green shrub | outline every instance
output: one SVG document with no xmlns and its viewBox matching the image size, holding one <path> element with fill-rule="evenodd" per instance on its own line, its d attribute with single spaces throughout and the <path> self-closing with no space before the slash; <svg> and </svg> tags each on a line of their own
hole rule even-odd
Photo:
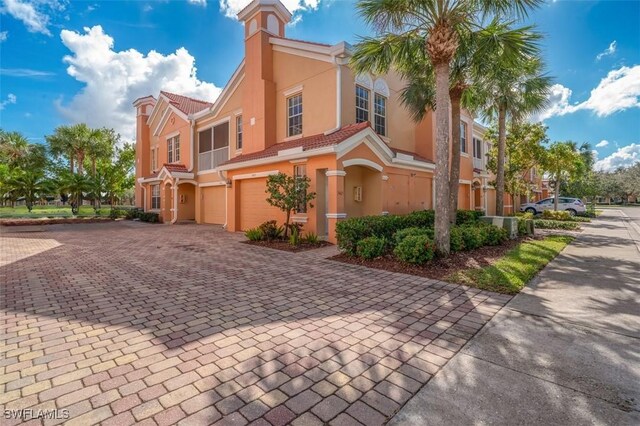
<svg viewBox="0 0 640 426">
<path fill-rule="evenodd" d="M 304 240 L 305 242 L 311 244 L 318 244 L 320 240 L 319 239 L 318 235 L 312 232 L 309 232 L 305 235 Z"/>
<path fill-rule="evenodd" d="M 433 240 L 434 234 L 434 228 L 425 228 L 411 227 L 409 228 L 401 229 L 395 233 L 393 237 L 396 246 L 402 242 L 405 238 L 409 236 L 424 235 Z"/>
<path fill-rule="evenodd" d="M 544 210 L 542 214 L 542 219 L 557 220 L 565 221 L 570 220 L 571 220 L 571 216 L 569 212 L 567 211 L 566 211 Z"/>
<path fill-rule="evenodd" d="M 284 232 L 284 228 L 282 226 L 278 226 L 276 220 L 270 220 L 262 223 L 259 227 L 264 237 L 267 241 L 270 241 L 281 238 Z"/>
<path fill-rule="evenodd" d="M 357 244 L 356 254 L 361 257 L 367 259 L 373 259 L 382 256 L 384 252 L 386 245 L 386 239 L 379 237 L 372 236 L 359 240 Z"/>
<path fill-rule="evenodd" d="M 134 219 L 139 218 L 139 216 L 142 211 L 141 209 L 135 208 L 136 209 L 131 209 L 126 211 L 125 218 L 130 220 Z"/>
<path fill-rule="evenodd" d="M 487 224 L 484 228 L 484 238 L 483 245 L 496 246 L 501 244 L 508 239 L 508 233 L 506 229 L 491 224 Z M 518 221 L 518 225 L 521 223 Z"/>
<path fill-rule="evenodd" d="M 450 251 L 453 253 L 461 251 L 465 249 L 462 229 L 457 226 L 452 226 L 450 233 Z"/>
<path fill-rule="evenodd" d="M 435 252 L 435 246 L 432 240 L 427 235 L 406 235 L 396 247 L 394 250 L 394 255 L 402 261 L 414 264 L 423 264 L 432 259 L 433 259 Z"/>
<path fill-rule="evenodd" d="M 152 223 L 157 223 L 160 221 L 158 213 L 150 212 L 139 212 L 138 214 L 138 218 L 142 221 Z"/>
<path fill-rule="evenodd" d="M 259 228 L 252 228 L 245 231 L 245 235 L 248 239 L 250 241 L 260 241 L 264 239 L 263 231 Z"/>
<path fill-rule="evenodd" d="M 302 226 L 291 226 L 290 224 L 291 235 L 290 233 L 289 240 L 289 244 L 295 247 L 299 245 L 300 243 L 300 238 L 301 230 Z M 293 225 L 297 225 L 299 224 L 295 224 Z"/>
<path fill-rule="evenodd" d="M 486 227 L 477 225 L 466 225 L 460 227 L 462 231 L 462 237 L 464 244 L 465 250 L 472 250 L 483 246 L 485 239 L 485 231 Z"/>
<path fill-rule="evenodd" d="M 534 220 L 534 227 L 541 229 L 553 229 L 572 230 L 576 230 L 580 228 L 580 224 L 578 222 L 566 221 L 561 221 L 541 219 Z"/>
<path fill-rule="evenodd" d="M 109 217 L 112 219 L 116 219 L 122 217 L 127 217 L 129 212 L 121 209 L 111 209 L 109 212 Z"/>
<path fill-rule="evenodd" d="M 480 217 L 484 216 L 484 211 L 468 210 L 456 210 L 456 224 L 458 225 L 473 224 L 479 222 Z"/>
<path fill-rule="evenodd" d="M 406 215 L 369 216 L 350 218 L 346 220 L 338 222 L 336 229 L 336 235 L 338 242 L 338 247 L 343 251 L 351 255 L 355 254 L 357 242 L 362 239 L 372 236 L 382 237 L 389 243 L 393 242 L 393 235 L 398 231 L 403 229 L 412 227 L 427 228 L 432 228 L 434 224 L 434 213 L 431 209 L 430 210 L 416 211 Z"/>
<path fill-rule="evenodd" d="M 534 214 L 529 212 L 523 212 L 525 213 L 519 212 L 518 211 L 515 215 L 516 217 L 524 219 L 532 219 L 534 218 Z"/>
</svg>

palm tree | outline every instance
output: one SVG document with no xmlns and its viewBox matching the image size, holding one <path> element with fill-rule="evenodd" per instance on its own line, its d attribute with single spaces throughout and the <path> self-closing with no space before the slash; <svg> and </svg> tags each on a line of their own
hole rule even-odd
<svg viewBox="0 0 640 426">
<path fill-rule="evenodd" d="M 70 194 L 69 201 L 72 208 L 72 214 L 77 215 L 79 212 L 80 207 L 82 203 L 84 193 L 91 191 L 92 188 L 89 179 L 84 174 L 76 173 L 67 173 L 60 176 L 60 180 L 58 184 L 60 191 Z"/>
<path fill-rule="evenodd" d="M 69 166 L 72 173 L 74 172 L 74 160 L 77 164 L 77 172 L 82 175 L 84 171 L 84 161 L 87 154 L 90 149 L 93 135 L 93 131 L 86 124 L 82 123 L 70 126 L 60 126 L 55 129 L 54 135 L 45 137 L 49 144 L 52 154 L 57 156 L 64 155 L 69 159 Z"/>
<path fill-rule="evenodd" d="M 456 55 L 460 42 L 459 32 L 476 28 L 479 17 L 490 15 L 501 16 L 508 13 L 526 14 L 527 8 L 541 4 L 540 0 L 359 0 L 357 7 L 367 23 L 373 26 L 378 34 L 378 38 L 365 38 L 356 48 L 353 58 L 353 63 L 356 71 L 373 71 L 386 72 L 393 64 L 414 57 L 416 43 L 420 46 L 434 70 L 435 78 L 436 148 L 436 162 L 435 185 L 436 189 L 435 240 L 437 252 L 445 255 L 450 252 L 449 241 L 450 237 L 449 170 L 449 153 L 450 65 Z M 375 57 L 382 52 L 382 57 Z"/>
<path fill-rule="evenodd" d="M 10 181 L 10 185 L 14 188 L 18 196 L 24 196 L 27 208 L 30 213 L 32 211 L 33 203 L 36 199 L 44 196 L 51 192 L 52 188 L 51 182 L 45 177 L 42 171 L 35 169 L 29 169 L 25 170 L 18 170 L 13 176 Z"/>
<path fill-rule="evenodd" d="M 496 186 L 496 215 L 502 215 L 504 211 L 505 170 L 506 136 L 507 120 L 518 121 L 544 109 L 548 103 L 549 90 L 551 85 L 551 78 L 542 73 L 544 66 L 540 58 L 531 56 L 517 66 L 505 67 L 502 54 L 497 56 L 487 56 L 487 65 L 483 70 L 481 79 L 478 84 L 481 88 L 478 103 L 484 117 L 493 120 L 497 120 L 498 126 L 498 144 Z"/>
<path fill-rule="evenodd" d="M 0 129 L 0 163 L 7 164 L 12 168 L 16 167 L 24 158 L 28 156 L 31 149 L 31 145 L 27 139 L 20 132 L 6 132 Z"/>
</svg>

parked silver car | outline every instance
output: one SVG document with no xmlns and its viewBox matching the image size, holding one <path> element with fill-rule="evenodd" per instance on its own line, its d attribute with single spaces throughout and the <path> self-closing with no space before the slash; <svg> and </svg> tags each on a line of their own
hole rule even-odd
<svg viewBox="0 0 640 426">
<path fill-rule="evenodd" d="M 559 197 L 558 210 L 561 211 L 568 211 L 573 216 L 577 214 L 582 214 L 586 212 L 586 207 L 580 199 L 575 198 Z M 520 212 L 529 212 L 533 214 L 540 214 L 545 210 L 554 210 L 554 198 L 547 198 L 534 203 L 529 203 L 523 204 L 520 208 Z"/>
</svg>

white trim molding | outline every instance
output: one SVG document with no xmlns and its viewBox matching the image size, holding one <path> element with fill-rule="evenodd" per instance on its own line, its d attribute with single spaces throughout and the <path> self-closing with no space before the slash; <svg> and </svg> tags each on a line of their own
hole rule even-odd
<svg viewBox="0 0 640 426">
<path fill-rule="evenodd" d="M 297 86 L 290 88 L 282 92 L 285 97 L 289 97 L 293 95 L 303 91 L 303 85 L 297 85 Z"/>
<path fill-rule="evenodd" d="M 270 171 L 260 172 L 255 173 L 243 174 L 233 176 L 232 180 L 239 180 L 257 178 L 267 177 L 273 175 L 278 174 L 280 170 L 274 170 Z"/>
<path fill-rule="evenodd" d="M 468 185 L 472 184 L 471 180 L 459 179 L 459 183 L 466 184 L 470 184 Z"/>
<path fill-rule="evenodd" d="M 347 214 L 345 213 L 326 213 L 326 218 L 331 219 L 345 219 L 347 216 Z"/>
<path fill-rule="evenodd" d="M 380 165 L 370 160 L 366 159 L 358 158 L 354 158 L 356 159 L 342 160 L 343 167 L 358 166 L 362 166 L 371 168 L 376 170 L 379 172 L 383 172 L 383 166 Z"/>
<path fill-rule="evenodd" d="M 329 177 L 333 176 L 337 176 L 342 177 L 346 176 L 346 172 L 342 170 L 328 170 L 325 172 L 325 176 Z"/>
<path fill-rule="evenodd" d="M 223 181 L 218 181 L 216 182 L 200 183 L 198 186 L 202 188 L 211 187 L 221 186 L 225 186 L 227 182 Z"/>
</svg>

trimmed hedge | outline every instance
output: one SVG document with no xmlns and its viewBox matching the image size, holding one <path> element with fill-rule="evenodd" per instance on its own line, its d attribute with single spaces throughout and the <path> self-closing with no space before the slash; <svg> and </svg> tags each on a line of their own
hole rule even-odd
<svg viewBox="0 0 640 426">
<path fill-rule="evenodd" d="M 394 254 L 399 260 L 413 264 L 422 264 L 434 258 L 435 253 L 435 246 L 432 240 L 427 235 L 408 235 L 398 244 L 394 250 Z"/>
<path fill-rule="evenodd" d="M 145 212 L 140 209 L 132 209 L 127 211 L 125 217 L 130 220 L 137 219 L 141 221 L 152 223 L 156 223 L 160 222 L 159 214 L 152 212 Z"/>
<path fill-rule="evenodd" d="M 576 230 L 580 229 L 580 225 L 578 222 L 568 221 L 549 220 L 543 219 L 535 219 L 534 224 L 536 228 L 545 229 L 553 229 L 572 230 Z"/>
<path fill-rule="evenodd" d="M 360 257 L 367 259 L 373 259 L 381 256 L 385 253 L 386 241 L 384 238 L 373 236 L 362 239 L 357 242 L 356 250 L 356 254 Z"/>
<path fill-rule="evenodd" d="M 356 248 L 358 241 L 372 236 L 384 238 L 388 244 L 394 241 L 393 237 L 396 232 L 403 229 L 412 227 L 427 228 L 433 228 L 434 222 L 434 212 L 431 210 L 418 211 L 405 215 L 369 216 L 351 218 L 338 222 L 336 226 L 336 235 L 338 242 L 338 247 L 343 251 L 351 255 L 356 254 Z"/>
<path fill-rule="evenodd" d="M 456 210 L 456 225 L 474 224 L 480 221 L 480 217 L 484 216 L 484 211 L 468 210 Z"/>
<path fill-rule="evenodd" d="M 567 221 L 571 219 L 571 214 L 567 211 L 545 210 L 542 213 L 542 219 Z"/>
<path fill-rule="evenodd" d="M 410 227 L 412 228 L 407 228 L 397 231 L 394 235 L 395 246 L 398 246 L 406 237 L 411 236 L 416 236 L 420 235 L 422 236 L 426 236 L 433 241 L 434 235 L 434 228 L 426 228 Z"/>
</svg>

